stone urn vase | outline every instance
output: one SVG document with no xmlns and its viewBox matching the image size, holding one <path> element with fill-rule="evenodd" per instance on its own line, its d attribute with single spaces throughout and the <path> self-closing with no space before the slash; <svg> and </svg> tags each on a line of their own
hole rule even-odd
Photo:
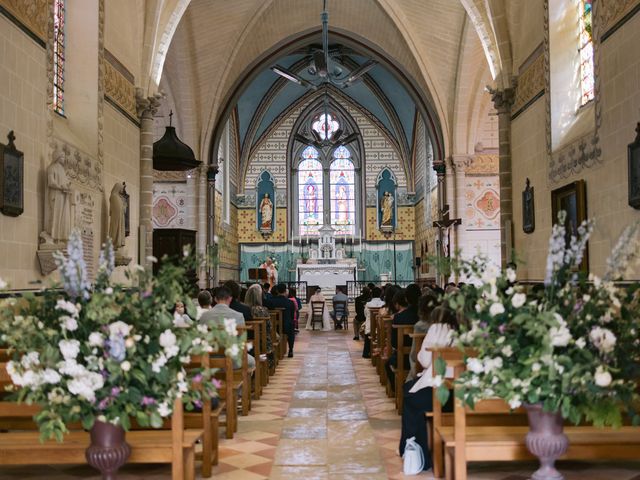
<svg viewBox="0 0 640 480">
<path fill-rule="evenodd" d="M 529 451 L 539 459 L 540 463 L 540 468 L 531 476 L 532 480 L 563 480 L 564 478 L 555 468 L 555 461 L 567 451 L 569 445 L 569 441 L 567 437 L 563 432 L 563 418 L 559 412 L 550 413 L 543 410 L 542 404 L 524 405 L 527 411 L 529 425 L 530 429 L 526 437 L 526 445 Z"/>
<path fill-rule="evenodd" d="M 125 440 L 125 430 L 120 426 L 104 422 L 96 421 L 90 432 L 91 443 L 85 452 L 85 456 L 89 464 L 101 472 L 103 480 L 116 480 L 118 468 L 125 464 L 131 453 L 131 449 Z"/>
</svg>

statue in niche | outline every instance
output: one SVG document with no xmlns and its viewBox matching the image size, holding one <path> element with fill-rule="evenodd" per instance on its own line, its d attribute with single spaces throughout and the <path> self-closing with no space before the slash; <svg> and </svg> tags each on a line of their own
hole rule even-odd
<svg viewBox="0 0 640 480">
<path fill-rule="evenodd" d="M 125 237 L 130 236 L 130 196 L 126 190 L 126 182 L 123 182 L 123 191 L 122 195 L 124 203 L 125 209 Z"/>
<path fill-rule="evenodd" d="M 117 266 L 128 265 L 132 258 L 126 256 L 123 251 L 123 247 L 125 247 L 126 227 L 127 224 L 126 217 L 128 213 L 128 195 L 126 191 L 126 184 L 119 182 L 113 185 L 109 200 L 109 216 L 110 214 L 108 235 L 111 239 L 115 253 L 115 263 Z"/>
<path fill-rule="evenodd" d="M 273 231 L 273 204 L 269 197 L 269 193 L 265 193 L 263 198 L 260 204 L 259 209 L 261 216 L 260 231 Z"/>
<path fill-rule="evenodd" d="M 109 201 L 110 211 L 110 217 L 108 234 L 111 239 L 114 249 L 117 250 L 125 245 L 125 201 L 124 196 L 125 188 L 124 183 L 115 183 L 111 192 Z"/>
<path fill-rule="evenodd" d="M 393 207 L 394 199 L 392 193 L 388 191 L 384 193 L 381 204 L 381 214 L 382 212 L 381 226 L 386 227 L 393 227 Z"/>
<path fill-rule="evenodd" d="M 49 167 L 47 171 L 47 204 L 48 220 L 45 227 L 45 231 L 41 235 L 46 244 L 63 244 L 68 240 L 72 227 L 73 220 L 72 210 L 75 203 L 75 199 L 71 187 L 71 183 L 65 169 L 66 154 L 63 150 L 59 150 L 56 155 L 53 162 Z"/>
<path fill-rule="evenodd" d="M 531 187 L 529 178 L 526 178 L 526 189 L 522 192 L 523 210 L 523 231 L 528 234 L 533 233 L 535 229 L 535 221 L 534 198 L 534 189 L 535 188 Z"/>
</svg>

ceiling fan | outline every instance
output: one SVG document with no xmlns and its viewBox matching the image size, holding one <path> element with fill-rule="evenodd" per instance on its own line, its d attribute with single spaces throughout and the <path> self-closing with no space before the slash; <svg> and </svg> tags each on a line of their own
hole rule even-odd
<svg viewBox="0 0 640 480">
<path fill-rule="evenodd" d="M 358 81 L 370 70 L 378 63 L 374 59 L 369 59 L 364 63 L 349 73 L 345 74 L 342 68 L 330 57 L 329 52 L 328 21 L 329 17 L 326 5 L 326 0 L 323 0 L 323 10 L 321 14 L 322 30 L 322 50 L 316 50 L 311 53 L 311 62 L 307 70 L 309 74 L 318 78 L 314 81 L 308 80 L 280 65 L 274 65 L 271 69 L 273 72 L 294 83 L 313 90 L 318 89 L 321 85 L 329 83 L 340 88 L 347 88 Z"/>
</svg>

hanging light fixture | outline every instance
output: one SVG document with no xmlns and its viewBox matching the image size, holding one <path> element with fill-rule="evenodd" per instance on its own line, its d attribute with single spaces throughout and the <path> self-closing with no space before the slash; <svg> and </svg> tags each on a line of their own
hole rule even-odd
<svg viewBox="0 0 640 480">
<path fill-rule="evenodd" d="M 169 115 L 169 126 L 167 126 L 163 137 L 153 144 L 153 169 L 163 171 L 187 171 L 199 166 L 201 161 L 196 160 L 193 150 L 179 139 L 172 124 L 172 120 L 173 112 L 171 111 Z"/>
</svg>

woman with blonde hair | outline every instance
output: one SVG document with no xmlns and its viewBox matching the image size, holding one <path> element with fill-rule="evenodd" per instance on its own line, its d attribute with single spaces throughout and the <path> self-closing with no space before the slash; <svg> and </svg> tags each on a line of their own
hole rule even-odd
<svg viewBox="0 0 640 480">
<path fill-rule="evenodd" d="M 248 289 L 245 296 L 245 304 L 251 308 L 251 316 L 253 319 L 258 318 L 266 318 L 266 328 L 267 332 L 266 336 L 267 354 L 269 368 L 275 368 L 275 362 L 273 354 L 273 343 L 271 337 L 271 323 L 269 309 L 263 305 L 263 290 L 261 284 L 253 284 Z"/>
</svg>

